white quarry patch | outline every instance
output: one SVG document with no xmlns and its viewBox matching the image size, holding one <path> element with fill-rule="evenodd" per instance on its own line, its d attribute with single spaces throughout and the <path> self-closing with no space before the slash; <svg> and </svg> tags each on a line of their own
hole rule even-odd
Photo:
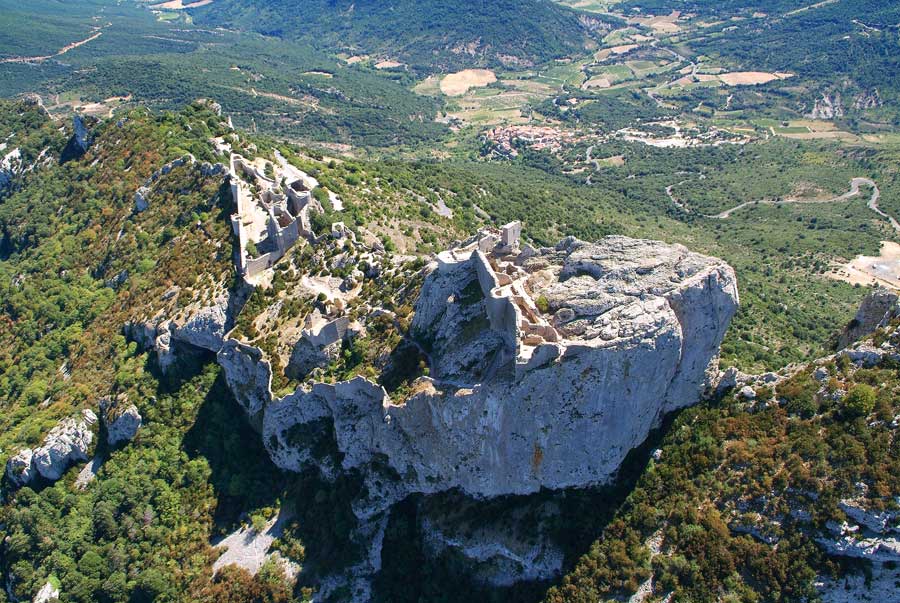
<svg viewBox="0 0 900 603">
<path fill-rule="evenodd" d="M 255 575 L 267 560 L 272 556 L 269 551 L 275 539 L 281 536 L 286 525 L 293 515 L 283 507 L 276 516 L 268 521 L 262 530 L 256 531 L 252 527 L 242 526 L 227 536 L 212 543 L 214 547 L 226 549 L 214 563 L 213 568 L 214 573 L 229 565 L 236 565 Z M 282 559 L 286 572 L 290 575 L 296 574 L 297 568 L 293 564 Z"/>
</svg>

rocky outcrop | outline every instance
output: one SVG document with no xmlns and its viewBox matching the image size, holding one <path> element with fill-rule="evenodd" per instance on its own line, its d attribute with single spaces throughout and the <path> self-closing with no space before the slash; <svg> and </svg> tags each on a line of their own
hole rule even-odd
<svg viewBox="0 0 900 603">
<path fill-rule="evenodd" d="M 14 181 L 23 171 L 23 164 L 20 150 L 15 148 L 5 154 L 0 161 L 0 193 L 11 187 Z"/>
<path fill-rule="evenodd" d="M 451 496 L 448 500 L 427 501 L 420 506 L 418 516 L 427 553 L 437 556 L 449 556 L 466 564 L 466 573 L 482 583 L 497 586 L 508 586 L 521 581 L 540 581 L 552 579 L 560 574 L 563 566 L 564 554 L 546 531 L 559 517 L 558 503 L 550 501 L 520 505 L 505 509 L 490 509 L 484 513 L 483 505 Z"/>
<path fill-rule="evenodd" d="M 134 198 L 135 213 L 140 213 L 149 209 L 149 202 L 148 197 L 150 193 L 150 189 L 145 186 L 141 186 L 135 193 Z"/>
<path fill-rule="evenodd" d="M 75 115 L 73 118 L 73 142 L 80 152 L 83 153 L 87 151 L 93 142 L 93 137 L 86 124 L 83 117 L 79 115 Z"/>
<path fill-rule="evenodd" d="M 36 472 L 32 462 L 34 453 L 32 449 L 23 449 L 13 456 L 7 461 L 5 474 L 9 482 L 16 487 L 20 487 L 29 483 L 35 478 Z"/>
<path fill-rule="evenodd" d="M 137 189 L 134 196 L 134 209 L 135 213 L 141 213 L 150 208 L 150 197 L 152 193 L 153 187 L 161 177 L 169 174 L 172 170 L 186 165 L 191 166 L 196 165 L 196 160 L 193 155 L 189 154 L 175 159 L 165 164 L 151 174 L 147 179 L 142 186 Z M 205 177 L 225 175 L 229 169 L 222 163 L 211 164 L 204 162 L 199 165 L 200 174 Z"/>
<path fill-rule="evenodd" d="M 82 411 L 80 417 L 71 417 L 61 420 L 46 436 L 41 446 L 35 449 L 21 451 L 7 461 L 6 474 L 12 484 L 19 486 L 33 483 L 38 475 L 51 482 L 59 480 L 68 468 L 80 461 L 88 460 L 88 452 L 93 441 L 94 435 L 92 427 L 97 421 L 97 417 L 92 410 L 87 409 Z"/>
<path fill-rule="evenodd" d="M 326 367 L 339 356 L 344 339 L 348 336 L 348 329 L 350 322 L 349 317 L 341 317 L 332 321 L 324 322 L 303 330 L 300 338 L 294 346 L 291 353 L 288 365 L 285 371 L 287 376 L 294 379 L 302 380 L 315 368 L 322 368 Z"/>
<path fill-rule="evenodd" d="M 99 406 L 103 423 L 106 429 L 107 442 L 111 447 L 133 440 L 142 424 L 142 418 L 135 404 L 128 404 L 127 397 L 120 396 L 115 398 L 105 397 L 100 400 Z"/>
<path fill-rule="evenodd" d="M 861 304 L 854 318 L 845 328 L 838 338 L 838 349 L 842 349 L 870 334 L 880 327 L 884 326 L 894 318 L 900 315 L 900 306 L 898 302 L 900 298 L 896 292 L 883 288 L 878 288 L 867 295 Z"/>
<path fill-rule="evenodd" d="M 272 400 L 271 386 L 272 374 L 270 363 L 264 359 L 262 352 L 257 348 L 229 339 L 217 354 L 217 359 L 223 370 L 228 386 L 235 398 L 253 423 Z"/>
<path fill-rule="evenodd" d="M 73 129 L 74 131 L 72 140 L 79 151 L 83 153 L 87 151 L 93 142 L 93 137 L 82 116 L 76 114 L 73 118 Z"/>
<path fill-rule="evenodd" d="M 833 94 L 823 94 L 821 98 L 816 100 L 813 109 L 804 116 L 811 119 L 827 120 L 844 117 L 844 107 L 840 92 L 836 92 Z"/>
<path fill-rule="evenodd" d="M 363 378 L 336 384 L 315 384 L 279 400 L 270 393 L 271 370 L 258 349 L 231 341 L 218 353 L 228 384 L 246 411 L 262 424 L 263 441 L 276 464 L 294 472 L 312 463 L 324 470 L 359 471 L 367 481 L 367 496 L 353 503 L 357 516 L 369 521 L 409 494 L 457 490 L 477 499 L 605 483 L 612 478 L 628 451 L 641 443 L 667 412 L 696 403 L 707 384 L 706 374 L 739 301 L 734 273 L 724 262 L 690 252 L 682 246 L 612 236 L 594 245 L 569 238 L 558 246 L 525 254 L 497 254 L 489 249 L 498 241 L 480 240 L 436 258 L 417 303 L 412 332 L 430 353 L 432 377 L 419 378 L 407 400 L 392 400 L 383 388 Z M 321 437 L 339 454 L 322 456 Z"/>
<path fill-rule="evenodd" d="M 43 103 L 42 99 L 37 93 L 27 93 L 22 96 L 22 103 L 27 106 L 36 108 L 40 113 L 47 117 L 51 116 L 50 115 Z"/>
<path fill-rule="evenodd" d="M 862 92 L 856 96 L 853 102 L 853 109 L 857 111 L 864 111 L 881 107 L 883 104 L 879 93 L 877 89 L 870 92 Z"/>
<path fill-rule="evenodd" d="M 94 435 L 92 427 L 97 421 L 96 415 L 90 410 L 84 410 L 80 419 L 72 417 L 64 419 L 53 428 L 45 438 L 43 445 L 35 450 L 32 461 L 38 473 L 45 478 L 51 481 L 59 480 L 65 471 L 76 462 L 88 460 L 88 451 L 93 440 Z"/>
<path fill-rule="evenodd" d="M 37 593 L 31 603 L 47 603 L 58 600 L 60 595 L 60 589 L 54 586 L 53 582 L 49 581 L 44 584 L 44 585 Z"/>
<path fill-rule="evenodd" d="M 169 319 L 163 309 L 152 318 L 131 322 L 126 325 L 125 330 L 127 336 L 138 343 L 142 348 L 156 351 L 159 366 L 165 373 L 175 365 L 179 350 L 202 350 L 207 352 L 218 353 L 224 345 L 226 333 L 233 327 L 235 318 L 248 297 L 250 290 L 244 286 L 230 291 L 217 286 L 215 290 L 188 304 L 173 317 Z M 178 296 L 179 290 L 175 287 L 164 295 L 164 301 L 169 302 Z"/>
</svg>

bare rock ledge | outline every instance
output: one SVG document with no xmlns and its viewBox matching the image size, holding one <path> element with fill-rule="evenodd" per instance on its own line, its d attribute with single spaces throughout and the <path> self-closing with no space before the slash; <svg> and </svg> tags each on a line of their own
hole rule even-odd
<svg viewBox="0 0 900 603">
<path fill-rule="evenodd" d="M 641 443 L 668 412 L 697 403 L 708 382 L 708 372 L 739 302 L 735 273 L 724 261 L 690 252 L 684 246 L 613 236 L 592 244 L 569 238 L 553 248 L 522 251 L 486 234 L 435 257 L 417 303 L 411 333 L 429 357 L 430 376 L 417 379 L 407 400 L 392 400 L 382 387 L 362 377 L 336 384 L 312 384 L 278 400 L 270 393 L 271 369 L 258 349 L 228 340 L 217 356 L 229 386 L 261 433 L 272 460 L 285 470 L 298 471 L 313 462 L 327 475 L 337 471 L 358 471 L 366 478 L 368 497 L 355 502 L 354 511 L 361 520 L 372 520 L 410 493 L 430 494 L 456 489 L 476 499 L 608 483 L 629 451 Z M 329 437 L 339 454 L 317 459 L 315 443 Z"/>
</svg>

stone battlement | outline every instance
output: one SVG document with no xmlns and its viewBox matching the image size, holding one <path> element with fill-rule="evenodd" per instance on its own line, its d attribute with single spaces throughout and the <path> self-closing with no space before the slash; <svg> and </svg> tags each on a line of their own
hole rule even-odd
<svg viewBox="0 0 900 603">
<path fill-rule="evenodd" d="M 313 210 L 322 211 L 305 181 L 284 169 L 274 168 L 275 178 L 266 177 L 265 170 L 259 166 L 260 159 L 249 161 L 240 155 L 232 154 L 230 160 L 231 190 L 238 209 L 231 217 L 231 224 L 239 243 L 238 269 L 244 278 L 250 282 L 277 263 L 301 237 L 310 240 L 315 238 L 311 228 L 309 212 Z M 251 243 L 257 248 L 258 254 L 251 255 L 248 250 Z M 260 191 L 254 195 L 253 189 Z"/>
</svg>

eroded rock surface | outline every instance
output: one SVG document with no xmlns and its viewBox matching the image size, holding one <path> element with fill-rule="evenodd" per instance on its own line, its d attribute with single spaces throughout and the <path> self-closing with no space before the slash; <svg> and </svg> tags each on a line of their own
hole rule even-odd
<svg viewBox="0 0 900 603">
<path fill-rule="evenodd" d="M 164 307 L 151 318 L 126 324 L 126 334 L 144 349 L 156 350 L 159 367 L 165 372 L 172 368 L 177 359 L 178 347 L 217 353 L 224 347 L 226 334 L 233 326 L 236 317 L 247 298 L 249 290 L 242 288 L 231 290 L 217 284 L 208 297 L 204 295 L 181 308 L 173 318 L 168 315 L 169 307 Z M 178 297 L 179 291 L 174 288 L 164 296 L 164 303 L 170 305 Z M 196 291 L 194 297 L 199 297 Z"/>
<path fill-rule="evenodd" d="M 361 477 L 365 485 L 351 506 L 359 522 L 355 535 L 371 554 L 347 571 L 322 581 L 322 593 L 346 584 L 363 597 L 370 576 L 380 568 L 380 545 L 391 507 L 411 494 L 432 495 L 452 491 L 472 501 L 609 483 L 629 451 L 639 445 L 668 412 L 696 403 L 709 386 L 720 343 L 739 302 L 734 271 L 721 260 L 696 254 L 679 245 L 613 236 L 591 244 L 569 237 L 554 248 L 518 250 L 515 223 L 498 232 L 485 232 L 432 259 L 419 295 L 406 344 L 427 360 L 428 373 L 407 385 L 404 397 L 393 399 L 383 387 L 363 377 L 339 383 L 306 383 L 282 399 L 271 394 L 272 365 L 260 349 L 238 340 L 227 340 L 217 354 L 229 387 L 261 436 L 273 461 L 284 470 L 301 471 L 314 466 L 327 480 L 345 472 Z M 435 554 L 447 549 L 471 559 L 483 580 L 499 584 L 550 577 L 560 570 L 561 560 L 555 549 L 512 541 L 498 548 L 434 522 L 427 526 Z M 346 320 L 304 332 L 288 368 L 300 377 L 329 358 L 329 348 L 345 338 Z"/>
<path fill-rule="evenodd" d="M 900 315 L 900 306 L 898 302 L 900 298 L 896 292 L 883 288 L 878 288 L 867 295 L 863 300 L 853 320 L 846 327 L 839 337 L 838 342 L 838 349 L 843 349 L 865 336 L 870 334 L 878 328 L 884 326 L 892 319 Z"/>
<path fill-rule="evenodd" d="M 230 387 L 251 416 L 262 413 L 263 439 L 275 463 L 294 472 L 311 462 L 330 472 L 329 459 L 316 458 L 317 436 L 331 438 L 341 456 L 341 469 L 360 471 L 369 482 L 368 499 L 355 502 L 358 517 L 373 518 L 410 493 L 435 493 L 455 488 L 477 499 L 604 483 L 612 477 L 629 450 L 641 443 L 667 412 L 696 403 L 706 385 L 706 373 L 739 302 L 734 273 L 723 261 L 691 253 L 681 246 L 612 236 L 594 245 L 568 238 L 555 248 L 520 254 L 484 238 L 437 256 L 417 303 L 412 333 L 430 354 L 432 377 L 419 378 L 407 400 L 392 400 L 383 388 L 363 378 L 335 385 L 317 384 L 278 400 L 269 392 L 270 368 L 256 348 L 229 341 L 218 355 Z"/>
<path fill-rule="evenodd" d="M 78 462 L 88 460 L 88 452 L 94 438 L 93 426 L 97 421 L 97 417 L 93 411 L 85 408 L 80 416 L 64 418 L 48 432 L 41 446 L 32 450 L 22 450 L 7 461 L 6 473 L 12 484 L 19 486 L 33 483 L 38 475 L 51 482 L 59 480 L 68 468 Z"/>
<path fill-rule="evenodd" d="M 127 398 L 122 397 L 116 398 L 106 397 L 100 400 L 100 410 L 107 433 L 107 441 L 110 446 L 115 446 L 121 443 L 133 440 L 142 424 L 142 418 L 135 404 L 128 404 Z"/>
</svg>

